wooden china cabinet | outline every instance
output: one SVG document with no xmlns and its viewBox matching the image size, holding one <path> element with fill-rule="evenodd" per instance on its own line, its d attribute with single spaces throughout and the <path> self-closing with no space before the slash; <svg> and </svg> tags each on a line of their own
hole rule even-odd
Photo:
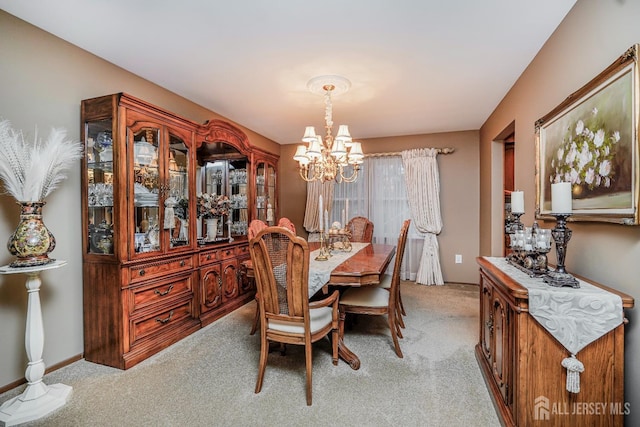
<svg viewBox="0 0 640 427">
<path fill-rule="evenodd" d="M 81 101 L 82 136 L 86 153 L 82 161 L 82 198 L 84 326 L 85 359 L 125 370 L 253 299 L 256 290 L 240 273 L 240 263 L 248 258 L 247 225 L 259 212 L 257 195 L 268 194 L 275 214 L 277 207 L 276 168 L 278 157 L 251 146 L 247 136 L 236 126 L 221 120 L 197 124 L 126 94 L 120 93 Z M 202 193 L 225 200 L 213 222 L 199 216 L 198 204 Z M 274 185 L 257 187 L 257 173 L 265 168 L 268 164 L 268 181 Z"/>
</svg>

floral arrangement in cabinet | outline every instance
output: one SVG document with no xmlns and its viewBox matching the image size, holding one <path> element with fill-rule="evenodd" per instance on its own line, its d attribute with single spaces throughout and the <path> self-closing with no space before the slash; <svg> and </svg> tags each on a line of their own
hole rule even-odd
<svg viewBox="0 0 640 427">
<path fill-rule="evenodd" d="M 223 216 L 229 214 L 231 202 L 226 195 L 220 195 L 205 193 L 197 195 L 197 216 L 205 219 Z"/>
</svg>

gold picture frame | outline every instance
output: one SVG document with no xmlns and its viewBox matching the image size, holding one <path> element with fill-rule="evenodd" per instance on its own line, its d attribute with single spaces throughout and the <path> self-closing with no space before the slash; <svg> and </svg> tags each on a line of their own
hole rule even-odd
<svg viewBox="0 0 640 427">
<path fill-rule="evenodd" d="M 569 96 L 559 105 L 535 123 L 536 141 L 536 219 L 551 219 L 551 183 L 563 181 L 572 183 L 572 197 L 573 213 L 570 219 L 574 221 L 594 221 L 638 225 L 639 175 L 638 148 L 638 44 L 629 49 L 601 73 L 580 89 Z"/>
</svg>

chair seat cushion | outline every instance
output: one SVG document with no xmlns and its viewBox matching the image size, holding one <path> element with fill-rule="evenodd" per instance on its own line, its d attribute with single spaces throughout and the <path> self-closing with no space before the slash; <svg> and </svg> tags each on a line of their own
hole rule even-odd
<svg viewBox="0 0 640 427">
<path fill-rule="evenodd" d="M 373 286 L 379 288 L 390 289 L 391 287 L 392 278 L 393 276 L 389 274 L 385 274 L 381 279 L 380 283 Z"/>
<path fill-rule="evenodd" d="M 332 320 L 332 307 L 320 307 L 318 308 L 310 309 L 310 331 L 313 333 L 331 324 Z M 304 325 L 296 322 L 281 321 L 275 320 L 269 320 L 268 325 L 269 329 L 290 333 L 295 333 L 304 334 Z"/>
<path fill-rule="evenodd" d="M 342 304 L 351 306 L 372 307 L 386 307 L 389 303 L 390 292 L 383 288 L 373 286 L 369 287 L 362 287 L 349 289 L 340 296 L 339 303 Z"/>
</svg>

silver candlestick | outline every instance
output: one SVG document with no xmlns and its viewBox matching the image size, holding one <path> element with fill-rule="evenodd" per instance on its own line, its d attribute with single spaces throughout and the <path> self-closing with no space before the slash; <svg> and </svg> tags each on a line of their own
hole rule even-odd
<svg viewBox="0 0 640 427">
<path fill-rule="evenodd" d="M 570 215 L 565 213 L 561 214 L 551 214 L 556 217 L 556 226 L 552 229 L 551 233 L 555 243 L 557 258 L 557 264 L 556 269 L 547 273 L 543 280 L 551 286 L 559 287 L 568 286 L 566 287 L 579 288 L 580 286 L 578 280 L 566 271 L 564 263 L 565 261 L 567 247 L 568 243 L 571 238 L 572 232 L 566 225 L 567 219 Z"/>
</svg>

